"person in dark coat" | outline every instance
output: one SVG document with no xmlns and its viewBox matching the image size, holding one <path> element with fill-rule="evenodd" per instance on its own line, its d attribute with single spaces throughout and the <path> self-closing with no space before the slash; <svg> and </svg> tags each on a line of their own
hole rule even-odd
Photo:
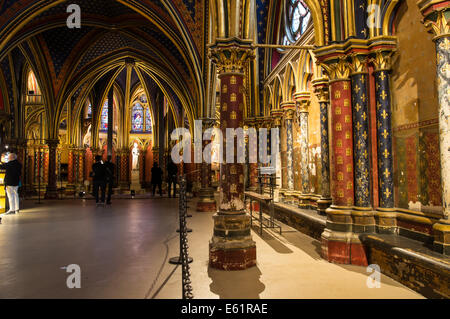
<svg viewBox="0 0 450 319">
<path fill-rule="evenodd" d="M 17 159 L 17 155 L 14 153 L 10 153 L 8 158 L 8 162 L 6 163 L 1 162 L 0 169 L 4 169 L 6 171 L 4 181 L 6 187 L 6 191 L 9 203 L 9 210 L 4 215 L 19 213 L 19 198 L 18 191 L 20 180 L 21 175 L 22 167 L 21 163 Z"/>
<path fill-rule="evenodd" d="M 157 162 L 154 162 L 153 166 L 151 170 L 151 176 L 152 174 L 151 180 L 153 191 L 153 196 L 155 196 L 156 186 L 158 186 L 160 195 L 162 198 L 162 173 L 163 173 Z"/>
<path fill-rule="evenodd" d="M 102 161 L 102 157 L 98 154 L 95 158 L 95 162 L 92 167 L 92 172 L 91 172 L 93 179 L 93 191 L 97 206 L 99 203 L 100 205 L 99 200 L 99 187 L 101 191 L 101 203 L 104 204 L 105 200 L 105 195 L 106 181 L 107 175 L 105 166 Z"/>
<path fill-rule="evenodd" d="M 107 197 L 106 204 L 110 205 L 111 203 L 111 198 L 113 190 L 114 185 L 114 181 L 115 165 L 111 161 L 112 156 L 108 154 L 107 159 L 108 160 L 104 163 L 106 171 L 106 177 Z"/>
<path fill-rule="evenodd" d="M 176 189 L 177 177 L 178 169 L 177 165 L 173 162 L 171 158 L 169 159 L 168 168 L 168 193 L 169 199 L 171 196 L 171 192 L 172 186 L 173 184 L 173 197 L 176 197 Z"/>
</svg>

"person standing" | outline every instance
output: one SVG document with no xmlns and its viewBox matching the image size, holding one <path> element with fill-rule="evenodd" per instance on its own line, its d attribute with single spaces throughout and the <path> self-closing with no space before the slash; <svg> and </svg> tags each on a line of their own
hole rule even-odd
<svg viewBox="0 0 450 319">
<path fill-rule="evenodd" d="M 171 196 L 171 192 L 172 186 L 173 184 L 173 197 L 176 197 L 176 189 L 177 177 L 178 169 L 177 165 L 173 162 L 171 158 L 169 158 L 168 169 L 168 193 L 169 199 Z"/>
<path fill-rule="evenodd" d="M 104 165 L 105 165 L 106 173 L 106 179 L 107 195 L 106 204 L 109 205 L 111 204 L 111 197 L 113 192 L 114 182 L 114 177 L 115 167 L 114 163 L 111 162 L 112 156 L 108 154 L 107 159 L 107 160 Z"/>
<path fill-rule="evenodd" d="M 160 195 L 162 198 L 162 171 L 157 162 L 154 162 L 153 166 L 151 170 L 151 176 L 152 174 L 151 180 L 153 191 L 153 196 L 155 196 L 156 186 L 158 186 Z"/>
<path fill-rule="evenodd" d="M 106 170 L 105 166 L 102 161 L 102 157 L 100 155 L 96 155 L 98 156 L 95 156 L 95 162 L 92 167 L 92 171 L 91 174 L 93 178 L 93 194 L 95 198 L 97 205 L 101 204 L 100 203 L 104 205 L 105 201 L 105 197 L 106 179 L 107 177 Z M 101 202 L 99 202 L 99 187 L 101 191 Z"/>
<path fill-rule="evenodd" d="M 8 162 L 6 163 L 1 162 L 0 168 L 5 170 L 5 179 L 6 191 L 9 203 L 9 210 L 4 214 L 7 215 L 19 213 L 19 199 L 18 190 L 19 186 L 22 167 L 21 163 L 17 159 L 17 155 L 14 153 L 10 153 L 8 158 Z"/>
</svg>

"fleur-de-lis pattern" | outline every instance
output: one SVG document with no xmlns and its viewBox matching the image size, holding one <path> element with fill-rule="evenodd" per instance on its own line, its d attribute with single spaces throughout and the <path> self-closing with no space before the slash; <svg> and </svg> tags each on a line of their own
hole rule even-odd
<svg viewBox="0 0 450 319">
<path fill-rule="evenodd" d="M 374 74 L 376 91 L 377 115 L 377 137 L 378 141 L 377 146 L 378 159 L 379 199 L 379 206 L 383 208 L 394 208 L 394 200 L 393 165 L 392 148 L 391 97 L 389 81 L 390 76 L 387 70 L 374 71 Z M 390 174 L 386 174 L 387 170 Z"/>
<path fill-rule="evenodd" d="M 320 115 L 321 137 L 321 150 L 322 154 L 321 158 L 322 164 L 322 195 L 325 199 L 330 197 L 330 177 L 329 173 L 330 171 L 329 148 L 328 120 L 328 113 L 329 101 L 324 101 L 320 103 L 320 109 L 321 117 Z"/>
<path fill-rule="evenodd" d="M 352 76 L 352 88 L 353 122 L 354 124 L 353 135 L 355 146 L 354 152 L 355 172 L 355 205 L 359 207 L 370 207 L 370 183 L 369 179 L 370 163 L 369 156 L 366 156 L 369 148 L 369 139 L 368 134 L 369 130 L 368 107 L 367 90 L 367 74 L 356 74 Z"/>
</svg>

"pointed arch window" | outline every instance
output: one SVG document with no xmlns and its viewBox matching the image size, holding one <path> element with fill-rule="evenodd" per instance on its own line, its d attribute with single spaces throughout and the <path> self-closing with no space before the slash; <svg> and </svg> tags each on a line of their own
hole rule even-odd
<svg viewBox="0 0 450 319">
<path fill-rule="evenodd" d="M 108 127 L 108 99 L 106 99 L 102 109 L 101 118 L 101 128 L 99 128 L 103 131 L 107 131 Z"/>
<path fill-rule="evenodd" d="M 151 117 L 150 110 L 148 107 L 146 110 L 145 127 L 145 131 L 149 133 L 153 132 L 152 131 L 152 121 Z"/>
<path fill-rule="evenodd" d="M 131 116 L 132 122 L 132 131 L 135 132 L 142 132 L 144 129 L 144 110 L 142 106 L 138 101 L 137 103 L 135 103 L 132 109 L 132 118 Z"/>
<path fill-rule="evenodd" d="M 284 7 L 284 23 L 282 43 L 284 45 L 289 45 L 295 43 L 306 31 L 311 19 L 311 13 L 304 0 L 285 0 Z"/>
</svg>

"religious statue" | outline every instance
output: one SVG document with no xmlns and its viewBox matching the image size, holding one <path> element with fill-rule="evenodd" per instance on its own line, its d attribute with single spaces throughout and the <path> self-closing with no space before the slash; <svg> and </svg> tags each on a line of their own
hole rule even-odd
<svg viewBox="0 0 450 319">
<path fill-rule="evenodd" d="M 139 170 L 139 153 L 138 144 L 136 143 L 134 143 L 134 146 L 132 150 L 132 170 Z"/>
</svg>

